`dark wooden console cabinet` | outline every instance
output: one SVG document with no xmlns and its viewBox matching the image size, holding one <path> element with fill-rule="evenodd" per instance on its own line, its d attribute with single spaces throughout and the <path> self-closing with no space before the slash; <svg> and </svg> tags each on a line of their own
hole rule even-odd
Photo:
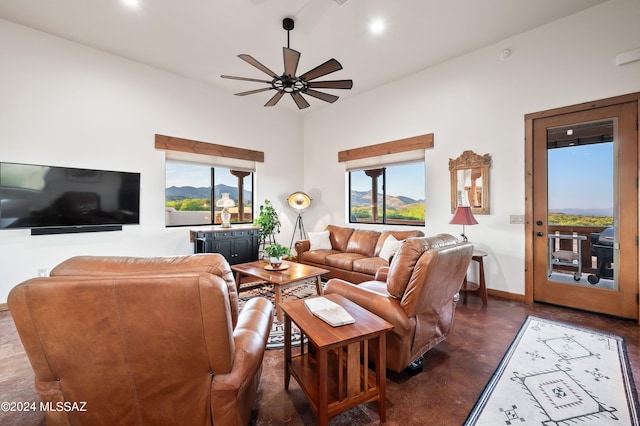
<svg viewBox="0 0 640 426">
<path fill-rule="evenodd" d="M 233 227 L 231 228 L 223 228 L 201 229 L 191 230 L 191 239 L 194 245 L 194 253 L 220 253 L 226 258 L 230 265 L 255 261 L 258 260 L 259 238 L 260 228 L 256 227 Z"/>
</svg>

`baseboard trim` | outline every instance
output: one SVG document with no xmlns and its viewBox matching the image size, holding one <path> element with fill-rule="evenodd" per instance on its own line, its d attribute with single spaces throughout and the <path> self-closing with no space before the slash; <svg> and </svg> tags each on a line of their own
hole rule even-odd
<svg viewBox="0 0 640 426">
<path fill-rule="evenodd" d="M 525 302 L 525 295 L 518 294 L 492 289 L 487 289 L 488 295 L 502 298 L 521 302 Z"/>
<path fill-rule="evenodd" d="M 7 303 L 0 303 L 0 312 L 4 311 L 8 311 L 9 309 Z"/>
</svg>

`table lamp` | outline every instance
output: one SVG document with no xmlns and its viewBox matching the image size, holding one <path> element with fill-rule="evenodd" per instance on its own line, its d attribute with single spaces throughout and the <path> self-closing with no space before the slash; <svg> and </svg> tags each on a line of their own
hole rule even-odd
<svg viewBox="0 0 640 426">
<path fill-rule="evenodd" d="M 451 224 L 458 224 L 463 226 L 463 231 L 461 235 L 463 237 L 463 241 L 469 241 L 465 234 L 465 225 L 474 225 L 478 223 L 473 214 L 470 206 L 458 206 L 450 223 Z"/>
<path fill-rule="evenodd" d="M 233 200 L 229 198 L 229 193 L 222 193 L 222 197 L 220 198 L 216 204 L 217 207 L 222 207 L 221 217 L 222 221 L 221 227 L 226 228 L 230 228 L 231 226 L 230 221 L 231 215 L 228 208 L 236 205 Z"/>
</svg>

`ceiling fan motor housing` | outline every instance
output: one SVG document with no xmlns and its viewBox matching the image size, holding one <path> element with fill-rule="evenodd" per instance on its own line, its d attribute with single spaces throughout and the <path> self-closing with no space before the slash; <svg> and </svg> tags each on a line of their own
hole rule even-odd
<svg viewBox="0 0 640 426">
<path fill-rule="evenodd" d="M 303 91 L 307 90 L 308 86 L 307 82 L 298 78 L 283 74 L 280 78 L 274 79 L 272 80 L 271 84 L 274 89 L 279 91 L 283 91 L 286 93 L 290 93 Z"/>
<path fill-rule="evenodd" d="M 283 19 L 283 27 L 286 31 L 290 31 L 294 29 L 294 20 L 291 18 L 288 17 Z"/>
</svg>

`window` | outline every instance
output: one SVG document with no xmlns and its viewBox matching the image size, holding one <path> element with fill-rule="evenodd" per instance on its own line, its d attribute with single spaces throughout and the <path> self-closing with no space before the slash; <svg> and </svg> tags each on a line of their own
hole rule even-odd
<svg viewBox="0 0 640 426">
<path fill-rule="evenodd" d="M 209 225 L 222 223 L 220 215 L 222 208 L 216 207 L 216 203 L 222 198 L 222 194 L 227 193 L 236 206 L 229 208 L 232 223 L 253 223 L 253 173 L 249 172 L 201 164 L 189 163 L 166 160 L 165 212 L 165 226 Z"/>
<path fill-rule="evenodd" d="M 349 212 L 350 222 L 404 225 L 425 225 L 425 169 L 424 162 L 418 162 L 349 172 Z"/>
</svg>

